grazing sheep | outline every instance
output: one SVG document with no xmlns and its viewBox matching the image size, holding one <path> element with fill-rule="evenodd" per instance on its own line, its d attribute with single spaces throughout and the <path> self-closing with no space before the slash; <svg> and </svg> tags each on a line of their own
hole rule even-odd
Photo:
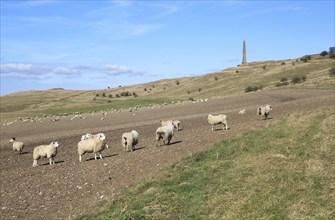
<svg viewBox="0 0 335 220">
<path fill-rule="evenodd" d="M 139 144 L 138 143 L 139 133 L 135 130 L 130 131 L 132 132 L 127 132 L 122 135 L 122 146 L 124 147 L 124 151 L 128 151 L 129 149 L 127 148 L 131 147 L 131 149 L 129 150 L 134 151 L 135 149 L 135 145 Z"/>
<path fill-rule="evenodd" d="M 82 135 L 81 140 L 86 140 L 91 138 L 94 136 L 90 133 L 86 133 L 88 134 Z"/>
<path fill-rule="evenodd" d="M 175 127 L 173 128 L 179 131 L 180 129 L 180 121 L 178 120 L 165 120 L 167 121 L 161 120 L 161 126 L 165 126 L 169 124 L 171 124 Z"/>
<path fill-rule="evenodd" d="M 179 120 L 174 120 L 173 123 L 177 130 L 178 132 L 180 130 L 180 126 L 181 124 Z"/>
<path fill-rule="evenodd" d="M 82 155 L 83 155 L 88 152 L 89 153 L 94 153 L 95 155 L 95 160 L 97 160 L 97 154 L 98 152 L 101 160 L 102 158 L 101 152 L 104 150 L 105 147 L 108 148 L 108 146 L 105 141 L 106 140 L 106 136 L 102 133 L 98 133 L 100 134 L 93 135 L 93 137 L 89 139 L 85 140 L 80 140 L 82 141 L 78 142 L 78 148 L 79 160 L 81 163 L 82 159 Z"/>
<path fill-rule="evenodd" d="M 81 140 L 85 140 L 90 139 L 95 137 L 99 137 L 101 135 L 107 136 L 103 133 L 99 133 L 94 135 L 92 133 L 88 133 L 84 135 L 82 135 Z M 107 142 L 105 145 L 106 148 L 108 148 Z"/>
<path fill-rule="evenodd" d="M 257 115 L 262 116 L 264 116 L 264 120 L 265 120 L 269 117 L 268 116 L 272 109 L 272 106 L 270 105 L 265 105 L 267 106 L 257 108 Z"/>
<path fill-rule="evenodd" d="M 24 146 L 24 144 L 22 142 L 16 141 L 14 137 L 10 139 L 9 142 L 12 143 L 13 143 L 13 149 L 14 151 L 18 151 L 20 155 L 22 153 Z"/>
<path fill-rule="evenodd" d="M 166 145 L 166 144 L 169 145 L 174 133 L 174 125 L 170 123 L 164 126 L 159 127 L 156 131 L 156 134 L 157 146 L 159 146 L 159 142 L 162 138 L 163 140 L 163 144 Z"/>
<path fill-rule="evenodd" d="M 238 114 L 243 115 L 245 114 L 245 109 L 241 110 L 238 112 Z"/>
<path fill-rule="evenodd" d="M 43 157 L 45 157 L 49 158 L 49 163 L 50 165 L 55 164 L 54 159 L 57 153 L 57 149 L 59 145 L 57 141 L 53 141 L 55 142 L 51 142 L 51 144 L 47 145 L 41 145 L 34 148 L 33 153 L 33 159 L 34 159 L 33 163 L 33 167 L 37 166 L 37 160 Z"/>
<path fill-rule="evenodd" d="M 227 120 L 227 116 L 223 114 L 217 115 L 216 116 L 209 114 L 208 117 L 208 123 L 212 125 L 212 131 L 214 131 L 214 125 L 218 124 L 222 124 L 223 131 L 224 130 L 228 130 Z"/>
</svg>

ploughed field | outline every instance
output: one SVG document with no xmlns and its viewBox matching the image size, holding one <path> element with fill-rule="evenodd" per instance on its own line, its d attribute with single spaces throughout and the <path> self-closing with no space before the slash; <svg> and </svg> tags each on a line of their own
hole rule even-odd
<svg viewBox="0 0 335 220">
<path fill-rule="evenodd" d="M 302 112 L 327 107 L 334 107 L 335 92 L 330 90 L 305 89 L 277 89 L 211 99 L 205 102 L 188 102 L 168 105 L 152 108 L 143 108 L 130 112 L 125 110 L 104 115 L 102 113 L 86 114 L 87 119 L 79 119 L 71 120 L 71 116 L 64 117 L 55 123 L 45 119 L 42 123 L 26 122 L 18 122 L 8 126 L 1 125 L 0 167 L 1 171 L 1 178 L 0 219 L 64 219 L 77 216 L 85 212 L 89 212 L 111 200 L 116 199 L 119 193 L 127 187 L 192 154 L 206 150 L 214 144 L 241 134 L 246 131 L 264 126 L 270 126 L 284 117 L 296 112 Z M 78 161 L 77 145 L 82 135 L 89 132 L 94 133 L 102 132 L 106 134 L 109 147 L 102 152 L 103 160 L 94 160 L 94 154 L 84 154 L 82 163 Z M 155 132 L 160 125 L 160 119 L 176 119 L 181 121 L 181 130 L 175 132 L 170 145 L 156 147 Z M 56 140 L 60 143 L 54 165 L 49 165 L 48 159 L 43 158 L 38 161 L 39 166 L 33 168 L 32 150 L 36 145 L 48 144 Z M 134 152 L 124 152 L 120 142 L 122 133 L 130 131 L 135 128 L 139 133 L 139 143 Z M 207 114 L 221 114 L 226 114 L 229 130 L 223 131 L 221 125 L 217 125 L 216 130 L 212 132 L 211 127 L 207 122 Z M 267 121 L 256 115 L 256 108 L 270 103 L 273 109 Z M 8 141 L 12 136 L 26 144 L 23 154 L 19 155 L 12 150 L 12 145 Z M 246 109 L 246 114 L 242 115 L 237 114 L 240 109 Z"/>
</svg>

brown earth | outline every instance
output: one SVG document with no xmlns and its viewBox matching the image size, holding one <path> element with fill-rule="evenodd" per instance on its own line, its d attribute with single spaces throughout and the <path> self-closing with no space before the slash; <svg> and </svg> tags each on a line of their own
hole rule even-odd
<svg viewBox="0 0 335 220">
<path fill-rule="evenodd" d="M 296 112 L 303 112 L 328 107 L 334 107 L 335 92 L 327 90 L 277 89 L 221 98 L 210 99 L 206 102 L 191 102 L 162 106 L 158 108 L 144 108 L 131 112 L 127 111 L 112 113 L 105 116 L 97 112 L 94 116 L 88 115 L 86 120 L 80 119 L 70 120 L 70 117 L 66 117 L 57 122 L 44 121 L 40 123 L 26 122 L 18 122 L 8 126 L 1 125 L 1 156 L 0 160 L 1 176 L 0 219 L 68 219 L 85 212 L 89 212 L 115 198 L 125 188 L 184 158 L 207 149 L 214 144 L 241 134 L 252 129 L 272 125 L 282 118 Z M 103 160 L 94 160 L 94 154 L 85 154 L 82 163 L 78 162 L 77 144 L 81 136 L 88 132 L 103 132 L 107 135 L 109 148 L 103 151 Z M 182 130 L 176 132 L 169 146 L 156 147 L 155 132 L 161 119 L 177 119 L 181 121 Z M 33 168 L 32 152 L 34 147 L 41 144 L 47 144 L 57 139 L 60 145 L 55 161 L 56 165 L 51 166 L 45 158 L 38 160 L 39 166 Z M 124 152 L 121 146 L 121 133 L 135 129 L 140 133 L 140 141 L 135 152 Z M 221 125 L 212 133 L 211 126 L 206 122 L 208 113 L 217 114 L 222 113 L 227 114 L 229 130 L 223 131 Z M 270 103 L 273 108 L 268 120 L 262 120 L 256 113 L 256 107 Z M 11 145 L 8 141 L 12 136 L 26 144 L 23 154 L 19 155 L 13 152 Z M 246 109 L 246 115 L 240 115 L 236 112 L 244 108 Z"/>
</svg>

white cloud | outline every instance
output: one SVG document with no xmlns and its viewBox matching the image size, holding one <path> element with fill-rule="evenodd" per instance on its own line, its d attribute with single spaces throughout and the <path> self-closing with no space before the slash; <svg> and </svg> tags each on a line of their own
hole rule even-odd
<svg viewBox="0 0 335 220">
<path fill-rule="evenodd" d="M 76 69 L 70 68 L 60 67 L 58 67 L 52 70 L 52 72 L 56 74 L 67 75 L 80 75 L 80 71 Z"/>
<path fill-rule="evenodd" d="M 18 73 L 29 73 L 33 75 L 36 75 L 43 74 L 43 68 L 40 68 L 35 66 L 31 64 L 13 63 L 9 63 L 11 64 L 1 64 L 0 66 L 0 70 L 1 74 Z"/>
<path fill-rule="evenodd" d="M 140 71 L 135 71 L 125 66 L 118 65 L 114 65 L 108 64 L 103 69 L 104 72 L 108 75 L 118 76 L 119 75 L 129 75 L 133 76 L 138 75 L 142 75 L 145 73 Z"/>
<path fill-rule="evenodd" d="M 32 69 L 32 64 L 1 64 L 1 73 L 7 73 L 19 71 L 20 72 L 24 71 L 28 71 Z"/>
<path fill-rule="evenodd" d="M 0 69 L 1 70 L 1 74 L 25 74 L 25 76 L 44 75 L 50 74 L 55 75 L 63 75 L 67 76 L 80 75 L 80 71 L 78 69 L 74 68 L 60 67 L 52 68 L 40 66 L 38 66 L 31 64 L 13 63 L 9 63 L 11 64 L 1 64 Z"/>
<path fill-rule="evenodd" d="M 62 66 L 52 67 L 48 67 L 30 64 L 14 63 L 9 64 L 1 64 L 1 74 L 5 74 L 10 75 L 27 78 L 42 77 L 47 76 L 51 77 L 52 76 L 57 77 L 57 76 L 61 77 L 62 76 L 67 78 L 71 77 L 72 78 L 82 75 L 86 73 L 90 74 L 92 73 L 96 74 L 100 74 L 103 76 L 118 76 L 122 75 L 133 76 L 140 76 L 146 73 L 142 71 L 137 71 L 130 68 L 126 66 L 113 64 L 108 64 L 104 66 L 99 66 L 79 65 L 75 67 L 66 67 Z"/>
</svg>

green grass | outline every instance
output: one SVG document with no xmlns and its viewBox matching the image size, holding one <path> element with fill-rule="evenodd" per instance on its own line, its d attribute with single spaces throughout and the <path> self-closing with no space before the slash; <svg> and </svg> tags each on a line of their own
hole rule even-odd
<svg viewBox="0 0 335 220">
<path fill-rule="evenodd" d="M 247 133 L 233 139 L 224 141 L 212 147 L 208 150 L 182 161 L 154 176 L 125 190 L 118 198 L 102 209 L 96 212 L 78 217 L 78 219 L 335 219 L 335 168 L 334 164 L 335 152 L 334 146 L 335 132 L 335 114 L 334 109 L 325 109 L 319 111 L 292 115 L 273 126 L 258 129 Z"/>
</svg>

